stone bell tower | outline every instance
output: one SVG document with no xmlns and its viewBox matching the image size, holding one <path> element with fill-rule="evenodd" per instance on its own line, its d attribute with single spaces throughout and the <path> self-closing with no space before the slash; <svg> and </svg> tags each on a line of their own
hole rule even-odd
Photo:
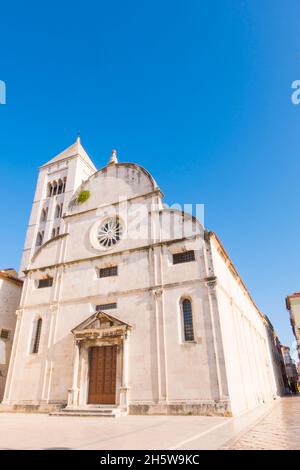
<svg viewBox="0 0 300 470">
<path fill-rule="evenodd" d="M 62 216 L 66 211 L 73 194 L 83 181 L 89 178 L 93 173 L 97 171 L 93 163 L 82 146 L 79 136 L 75 143 L 46 163 L 39 168 L 39 172 L 37 184 L 25 241 L 19 275 L 23 278 L 24 274 L 23 271 L 27 269 L 36 250 L 50 239 L 64 233 L 64 224 Z"/>
</svg>

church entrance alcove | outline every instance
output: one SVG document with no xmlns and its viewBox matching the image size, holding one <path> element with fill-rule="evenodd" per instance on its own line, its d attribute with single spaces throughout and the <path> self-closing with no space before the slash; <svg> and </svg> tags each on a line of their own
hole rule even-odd
<svg viewBox="0 0 300 470">
<path fill-rule="evenodd" d="M 129 358 L 129 338 L 132 325 L 104 312 L 96 312 L 72 330 L 74 337 L 73 377 L 72 386 L 68 392 L 68 400 L 67 409 L 77 409 L 102 405 L 118 407 L 127 413 L 129 401 L 129 386 L 128 382 Z"/>
<path fill-rule="evenodd" d="M 117 345 L 111 346 L 99 346 L 90 348 L 89 355 L 89 381 L 88 404 L 107 404 L 114 405 L 116 402 L 116 377 L 117 355 Z"/>
</svg>

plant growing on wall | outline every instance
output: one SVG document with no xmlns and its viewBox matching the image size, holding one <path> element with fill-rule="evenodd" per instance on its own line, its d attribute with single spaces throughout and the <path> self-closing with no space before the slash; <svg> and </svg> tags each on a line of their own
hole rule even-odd
<svg viewBox="0 0 300 470">
<path fill-rule="evenodd" d="M 81 204 L 85 202 L 85 201 L 89 199 L 90 195 L 90 191 L 86 190 L 82 191 L 81 191 L 79 195 L 77 200 L 79 204 Z"/>
</svg>

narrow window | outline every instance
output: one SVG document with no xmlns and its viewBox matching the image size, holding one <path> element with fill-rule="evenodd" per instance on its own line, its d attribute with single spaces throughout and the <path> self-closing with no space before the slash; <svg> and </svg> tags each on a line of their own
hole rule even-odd
<svg viewBox="0 0 300 470">
<path fill-rule="evenodd" d="M 59 205 L 57 205 L 55 211 L 55 218 L 59 218 L 60 216 L 61 206 Z"/>
<path fill-rule="evenodd" d="M 189 250 L 191 251 L 187 251 L 179 253 L 173 254 L 173 264 L 177 264 L 186 262 L 195 261 L 195 254 L 194 250 Z"/>
<path fill-rule="evenodd" d="M 56 234 L 55 228 L 52 229 L 51 238 L 53 238 L 57 235 Z"/>
<path fill-rule="evenodd" d="M 63 204 L 61 204 L 60 208 L 60 212 L 59 217 L 62 217 L 63 209 Z"/>
<path fill-rule="evenodd" d="M 117 276 L 118 274 L 118 267 L 116 266 L 111 266 L 113 267 L 101 268 L 99 270 L 99 277 L 101 278 L 106 277 Z"/>
<path fill-rule="evenodd" d="M 53 192 L 53 187 L 51 183 L 48 183 L 48 195 L 47 193 L 48 197 L 51 197 Z"/>
<path fill-rule="evenodd" d="M 42 245 L 43 241 L 43 233 L 45 232 L 39 232 L 37 236 L 36 242 L 36 246 L 38 247 Z"/>
<path fill-rule="evenodd" d="M 104 304 L 96 305 L 96 311 L 107 310 L 112 309 L 116 309 L 117 307 L 117 303 L 106 303 L 108 304 Z"/>
<path fill-rule="evenodd" d="M 183 327 L 184 329 L 184 341 L 194 341 L 193 317 L 192 314 L 192 305 L 190 300 L 185 298 L 182 302 Z"/>
<path fill-rule="evenodd" d="M 46 222 L 47 218 L 47 209 L 43 209 L 41 213 L 41 217 L 40 222 Z"/>
<path fill-rule="evenodd" d="M 64 194 L 66 187 L 66 176 L 63 181 L 63 187 L 62 191 Z"/>
<path fill-rule="evenodd" d="M 57 227 L 56 234 L 56 236 L 58 236 L 60 232 L 60 227 Z"/>
<path fill-rule="evenodd" d="M 57 182 L 54 182 L 53 185 L 53 190 L 52 195 L 56 195 L 57 193 Z"/>
<path fill-rule="evenodd" d="M 58 182 L 58 189 L 57 194 L 61 194 L 63 191 L 63 182 L 64 181 L 60 180 Z"/>
<path fill-rule="evenodd" d="M 34 341 L 32 351 L 33 355 L 34 354 L 38 353 L 40 340 L 42 324 L 42 320 L 40 317 L 37 322 L 36 327 Z"/>
<path fill-rule="evenodd" d="M 51 287 L 53 284 L 53 279 L 52 277 L 48 277 L 48 278 L 38 280 L 38 282 L 37 287 L 40 288 Z"/>
</svg>

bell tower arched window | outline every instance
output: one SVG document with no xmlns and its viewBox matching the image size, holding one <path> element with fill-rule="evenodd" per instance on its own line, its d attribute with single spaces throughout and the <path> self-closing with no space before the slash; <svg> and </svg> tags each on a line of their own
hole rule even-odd
<svg viewBox="0 0 300 470">
<path fill-rule="evenodd" d="M 40 223 L 41 221 L 41 223 L 46 222 L 47 218 L 48 209 L 43 209 L 41 213 Z"/>
<path fill-rule="evenodd" d="M 65 177 L 62 179 L 58 179 L 58 181 L 53 181 L 48 183 L 47 190 L 47 196 L 49 197 L 57 195 L 64 193 L 66 188 L 66 184 L 67 178 Z"/>
<path fill-rule="evenodd" d="M 57 194 L 61 194 L 63 191 L 63 182 L 60 178 L 58 181 L 58 189 Z"/>
<path fill-rule="evenodd" d="M 36 246 L 38 247 L 42 245 L 43 243 L 44 232 L 39 232 L 37 236 L 36 242 Z"/>
<path fill-rule="evenodd" d="M 62 207 L 61 205 L 57 205 L 55 211 L 55 218 L 60 218 L 61 216 L 61 211 Z"/>
<path fill-rule="evenodd" d="M 56 195 L 57 193 L 58 186 L 56 181 L 54 181 L 53 184 L 53 188 L 52 195 Z"/>
<path fill-rule="evenodd" d="M 47 194 L 48 197 L 51 197 L 53 192 L 53 187 L 51 183 L 48 183 L 48 187 Z"/>
</svg>

